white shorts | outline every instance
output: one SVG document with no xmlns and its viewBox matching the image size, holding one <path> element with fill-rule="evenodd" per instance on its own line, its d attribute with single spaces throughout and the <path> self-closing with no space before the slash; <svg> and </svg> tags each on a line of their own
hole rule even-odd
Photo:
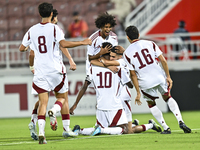
<svg viewBox="0 0 200 150">
<path fill-rule="evenodd" d="M 126 114 L 127 120 L 128 122 L 132 122 L 132 118 L 131 105 L 131 101 L 129 100 L 122 100 L 122 102 L 123 108 Z"/>
<path fill-rule="evenodd" d="M 38 94 L 52 91 L 60 93 L 64 93 L 68 91 L 68 82 L 67 75 L 65 74 L 55 73 L 57 74 L 53 73 L 55 74 L 50 74 L 40 77 L 36 76 L 35 75 L 33 79 L 32 90 L 32 94 Z"/>
<path fill-rule="evenodd" d="M 128 123 L 127 120 L 125 112 L 123 109 L 117 110 L 98 110 L 97 108 L 96 114 L 97 124 L 101 126 L 102 127 L 112 127 L 124 124 L 127 124 Z"/>
<path fill-rule="evenodd" d="M 153 101 L 158 98 L 159 98 L 158 96 L 157 89 L 161 94 L 162 95 L 168 95 L 170 91 L 169 91 L 167 83 L 162 83 L 152 88 L 144 90 L 140 90 L 142 91 L 144 100 L 149 101 Z"/>
</svg>

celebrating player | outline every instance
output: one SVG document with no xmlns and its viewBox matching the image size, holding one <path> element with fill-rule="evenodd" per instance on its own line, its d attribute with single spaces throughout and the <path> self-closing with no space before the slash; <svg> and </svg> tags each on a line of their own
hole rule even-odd
<svg viewBox="0 0 200 150">
<path fill-rule="evenodd" d="M 143 95 L 143 97 L 147 102 L 151 112 L 153 115 L 162 126 L 165 130 L 161 134 L 171 134 L 171 130 L 164 120 L 162 113 L 156 105 L 155 99 L 158 98 L 157 89 L 161 94 L 164 100 L 168 105 L 170 109 L 174 114 L 179 124 L 179 127 L 186 133 L 191 133 L 191 129 L 186 126 L 182 118 L 178 105 L 175 100 L 171 97 L 170 90 L 172 87 L 172 80 L 170 76 L 168 66 L 166 61 L 162 54 L 162 53 L 158 46 L 154 42 L 146 40 L 139 40 L 139 33 L 137 27 L 133 26 L 128 26 L 125 31 L 128 39 L 131 44 L 124 52 L 124 58 L 130 70 L 131 78 L 135 86 L 137 93 L 137 95 L 134 102 L 141 106 L 139 86 Z M 156 60 L 157 57 L 162 64 L 163 70 L 160 66 Z"/>
<path fill-rule="evenodd" d="M 118 45 L 118 42 L 116 34 L 112 32 L 112 28 L 116 25 L 116 22 L 115 17 L 107 13 L 103 13 L 102 15 L 101 13 L 95 21 L 95 24 L 98 29 L 99 27 L 99 30 L 98 30 L 92 34 L 89 38 L 92 40 L 92 44 L 87 46 L 88 51 L 87 51 L 86 70 L 86 75 L 88 71 L 88 69 L 90 66 L 90 61 L 96 59 L 97 59 L 102 55 L 109 52 L 112 47 Z M 76 101 L 70 109 L 70 114 L 72 114 L 73 115 L 78 103 L 84 94 L 87 89 L 88 85 L 89 87 L 90 81 L 88 74 L 87 76 L 84 83 L 84 84 L 80 90 L 76 99 Z M 102 43 L 105 43 L 103 42 L 108 42 L 112 44 L 112 46 L 108 45 L 104 47 L 102 47 Z"/>
<path fill-rule="evenodd" d="M 38 120 L 39 132 L 39 144 L 46 144 L 45 134 L 44 130 L 46 122 L 45 119 L 46 109 L 49 97 L 48 93 L 52 90 L 54 91 L 56 96 L 57 100 L 52 109 L 48 113 L 52 123 L 52 120 L 57 112 L 61 111 L 62 114 L 67 114 L 63 117 L 67 122 L 63 123 L 65 132 L 69 132 L 69 128 L 64 126 L 69 126 L 69 119 L 67 113 L 67 108 L 63 104 L 68 102 L 67 93 L 68 87 L 68 83 L 66 74 L 62 60 L 59 56 L 59 46 L 66 47 L 64 48 L 91 44 L 91 39 L 86 39 L 82 41 L 74 42 L 70 42 L 65 40 L 63 31 L 56 25 L 51 23 L 51 19 L 53 14 L 53 8 L 52 4 L 48 3 L 43 3 L 38 6 L 39 13 L 42 18 L 42 22 L 35 25 L 30 28 L 25 35 L 19 49 L 22 52 L 27 50 L 29 45 L 32 45 L 31 49 L 34 50 L 35 58 L 34 64 L 35 70 L 33 81 L 33 88 L 32 92 L 33 94 L 37 93 L 39 96 Z"/>
<path fill-rule="evenodd" d="M 39 104 L 39 99 L 35 104 L 32 113 L 31 117 L 31 121 L 28 126 L 30 131 L 30 136 L 31 134 L 32 139 L 37 140 L 38 140 L 37 132 L 36 128 L 37 118 L 37 111 Z M 76 70 L 76 65 L 73 60 L 70 54 L 66 48 L 64 48 L 60 47 L 60 50 L 61 48 L 64 53 L 65 51 L 66 56 L 69 60 L 70 68 L 70 70 Z M 29 63 L 31 72 L 34 74 L 34 51 L 32 50 L 30 50 L 29 57 Z M 53 9 L 53 15 L 51 21 L 51 23 L 57 24 L 58 20 L 57 17 L 58 13 L 56 9 Z M 51 122 L 50 121 L 51 129 L 55 131 L 57 128 L 57 122 L 55 118 L 54 118 L 51 120 L 56 122 Z M 70 121 L 68 120 L 70 119 L 69 112 L 67 112 L 67 115 L 66 113 L 68 119 L 66 119 L 65 118 L 63 113 L 62 117 L 64 123 L 65 121 L 66 120 Z M 68 107 L 68 105 L 69 104 L 65 102 L 64 105 L 66 105 L 66 107 Z M 62 56 L 59 57 L 62 59 Z M 60 55 L 62 54 L 61 52 Z M 69 108 L 66 109 L 68 110 Z M 72 132 L 71 134 L 73 134 Z"/>
</svg>

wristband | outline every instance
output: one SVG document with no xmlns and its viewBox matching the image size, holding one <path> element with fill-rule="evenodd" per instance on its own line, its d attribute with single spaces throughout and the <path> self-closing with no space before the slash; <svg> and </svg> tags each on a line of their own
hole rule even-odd
<svg viewBox="0 0 200 150">
<path fill-rule="evenodd" d="M 32 72 L 34 70 L 34 66 L 31 66 L 29 67 Z"/>
</svg>

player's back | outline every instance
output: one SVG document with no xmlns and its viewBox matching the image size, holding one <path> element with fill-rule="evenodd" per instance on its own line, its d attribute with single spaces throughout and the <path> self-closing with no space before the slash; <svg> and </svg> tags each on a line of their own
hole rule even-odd
<svg viewBox="0 0 200 150">
<path fill-rule="evenodd" d="M 97 101 L 97 108 L 101 110 L 115 110 L 123 108 L 119 97 L 120 95 L 121 87 L 120 82 L 121 80 L 119 75 L 118 74 L 114 74 L 113 72 L 106 68 L 94 66 L 92 66 L 91 69 L 91 78 L 93 82 L 96 91 Z"/>
<path fill-rule="evenodd" d="M 42 75 L 51 73 L 60 72 L 62 71 L 62 66 L 60 63 L 62 62 L 62 58 L 60 56 L 59 45 L 58 41 L 59 41 L 57 37 L 60 36 L 55 34 L 60 34 L 60 32 L 55 31 L 60 29 L 52 23 L 48 23 L 44 24 L 38 23 L 29 29 L 29 34 L 31 42 L 31 49 L 33 49 L 35 54 L 35 58 L 36 58 L 34 61 L 35 69 L 35 73 L 38 74 L 42 74 Z"/>
<path fill-rule="evenodd" d="M 159 84 L 165 80 L 164 77 L 164 75 L 162 69 L 159 65 L 156 59 L 158 56 L 162 54 L 162 53 L 156 44 L 151 41 L 145 40 L 138 40 L 130 45 L 126 50 L 124 54 L 124 56 L 128 63 L 137 73 L 137 75 L 139 83 L 141 89 L 147 89 L 155 86 Z"/>
</svg>

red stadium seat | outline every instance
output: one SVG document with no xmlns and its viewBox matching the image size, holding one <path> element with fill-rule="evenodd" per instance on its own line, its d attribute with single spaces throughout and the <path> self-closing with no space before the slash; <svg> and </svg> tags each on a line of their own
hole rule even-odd
<svg viewBox="0 0 200 150">
<path fill-rule="evenodd" d="M 37 17 L 25 17 L 24 20 L 24 26 L 25 28 L 29 28 L 34 25 L 40 22 L 39 16 Z"/>
<path fill-rule="evenodd" d="M 36 7 L 38 7 L 34 1 L 30 2 L 27 3 L 26 1 L 23 5 L 23 14 L 24 16 L 31 15 L 35 15 L 35 16 L 39 15 L 38 10 L 38 8 Z"/>
<path fill-rule="evenodd" d="M 0 30 L 0 41 L 7 41 L 8 39 L 8 32 L 5 30 Z"/>
<path fill-rule="evenodd" d="M 8 21 L 8 25 L 9 29 L 22 29 L 23 27 L 24 21 L 23 23 L 23 18 L 21 17 L 19 18 L 15 17 L 11 17 L 13 18 L 9 18 Z"/>
<path fill-rule="evenodd" d="M 24 31 L 21 29 L 22 30 L 14 29 L 10 29 L 9 32 L 9 39 L 8 37 L 9 41 L 13 41 L 22 40 L 22 39 L 24 35 Z"/>
<path fill-rule="evenodd" d="M 63 14 L 70 15 L 70 13 L 71 7 L 67 1 L 55 1 L 52 3 L 55 10 L 56 9 L 58 12 L 58 14 Z"/>
<path fill-rule="evenodd" d="M 7 6 L 3 4 L 0 4 L 0 10 L 1 18 L 6 18 L 7 16 Z"/>
<path fill-rule="evenodd" d="M 22 5 L 14 4 L 10 4 L 9 2 L 8 7 L 8 11 L 7 16 L 9 17 L 10 16 L 14 16 L 21 17 L 22 15 Z"/>
<path fill-rule="evenodd" d="M 0 19 L 0 30 L 7 30 L 8 28 L 8 23 L 7 19 Z"/>
</svg>

